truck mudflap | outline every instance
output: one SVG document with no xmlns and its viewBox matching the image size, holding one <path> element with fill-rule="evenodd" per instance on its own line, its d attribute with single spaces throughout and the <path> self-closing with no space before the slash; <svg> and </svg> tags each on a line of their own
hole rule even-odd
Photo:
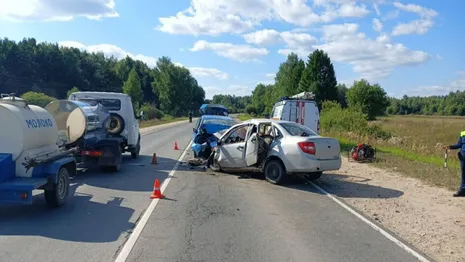
<svg viewBox="0 0 465 262">
<path fill-rule="evenodd" d="M 121 148 L 119 143 L 109 143 L 104 147 L 102 149 L 102 155 L 99 159 L 98 164 L 100 166 L 116 166 L 121 164 L 122 160 L 122 155 Z"/>
<path fill-rule="evenodd" d="M 115 171 L 119 170 L 122 160 L 121 139 L 106 139 L 99 142 L 91 148 L 86 149 L 81 152 L 82 156 L 81 159 L 80 168 L 95 168 L 99 167 L 104 168 L 111 168 Z"/>
</svg>

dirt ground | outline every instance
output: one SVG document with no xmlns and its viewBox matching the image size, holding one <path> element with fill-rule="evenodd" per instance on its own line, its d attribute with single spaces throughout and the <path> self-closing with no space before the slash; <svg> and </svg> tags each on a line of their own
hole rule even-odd
<svg viewBox="0 0 465 262">
<path fill-rule="evenodd" d="M 448 262 L 465 261 L 465 198 L 456 198 L 452 197 L 453 192 L 444 189 L 431 187 L 416 179 L 408 178 L 392 172 L 373 167 L 368 164 L 349 162 L 344 158 L 342 167 L 339 171 L 326 174 L 317 183 L 330 193 L 342 199 L 385 228 L 396 234 L 435 260 Z"/>
</svg>

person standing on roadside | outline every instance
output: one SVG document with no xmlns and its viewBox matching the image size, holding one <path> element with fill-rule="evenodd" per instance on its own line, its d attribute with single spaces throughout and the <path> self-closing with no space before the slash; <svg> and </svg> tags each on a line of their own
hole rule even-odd
<svg viewBox="0 0 465 262">
<path fill-rule="evenodd" d="M 189 112 L 188 114 L 189 118 L 189 122 L 192 122 L 192 116 L 193 116 L 192 112 Z"/>
<path fill-rule="evenodd" d="M 445 151 L 446 150 L 451 150 L 460 149 L 458 153 L 457 154 L 460 161 L 461 171 L 461 184 L 459 190 L 452 196 L 457 197 L 465 197 L 465 131 L 461 131 L 457 144 L 454 145 L 444 146 Z"/>
</svg>

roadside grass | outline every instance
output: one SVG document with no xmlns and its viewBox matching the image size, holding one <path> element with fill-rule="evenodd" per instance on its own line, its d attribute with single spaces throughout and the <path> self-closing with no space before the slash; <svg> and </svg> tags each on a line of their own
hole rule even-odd
<svg viewBox="0 0 465 262">
<path fill-rule="evenodd" d="M 237 114 L 237 119 L 239 119 L 241 121 L 245 121 L 253 118 L 254 117 L 249 114 L 239 114 L 238 116 Z"/>
<path fill-rule="evenodd" d="M 139 128 L 144 128 L 158 125 L 170 123 L 179 121 L 188 120 L 188 117 L 176 117 L 166 116 L 160 119 L 156 119 L 144 121 L 141 121 L 139 126 L 141 127 Z"/>
<path fill-rule="evenodd" d="M 460 168 L 456 150 L 450 152 L 447 162 L 448 168 L 444 168 L 444 150 L 441 149 L 443 145 L 455 144 L 458 138 L 459 133 L 465 125 L 465 118 L 457 117 L 413 116 L 389 116 L 380 118 L 370 125 L 377 124 L 384 130 L 390 132 L 392 136 L 388 139 L 378 139 L 371 137 L 357 135 L 352 132 L 346 133 L 331 131 L 323 131 L 323 135 L 337 138 L 340 142 L 344 155 L 347 156 L 347 151 L 358 143 L 367 143 L 377 148 L 377 159 L 373 165 L 395 171 L 410 177 L 418 178 L 430 184 L 456 190 L 460 184 Z"/>
</svg>

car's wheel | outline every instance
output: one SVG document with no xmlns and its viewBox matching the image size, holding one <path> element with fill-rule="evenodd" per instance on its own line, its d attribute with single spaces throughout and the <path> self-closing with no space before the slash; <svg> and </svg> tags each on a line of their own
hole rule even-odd
<svg viewBox="0 0 465 262">
<path fill-rule="evenodd" d="M 131 155 L 132 158 L 135 159 L 140 155 L 140 148 L 141 150 L 140 139 L 141 141 L 140 134 L 138 140 L 136 147 L 135 152 L 132 152 Z"/>
<path fill-rule="evenodd" d="M 45 190 L 44 194 L 47 205 L 54 208 L 62 206 L 66 201 L 67 198 L 69 194 L 69 173 L 67 168 L 66 167 L 62 167 L 59 171 L 58 173 L 58 177 L 57 181 L 58 182 L 53 184 L 52 189 L 46 190 Z"/>
<path fill-rule="evenodd" d="M 309 173 L 305 175 L 305 178 L 310 181 L 314 181 L 318 179 L 322 176 L 323 172 L 312 172 L 314 173 Z"/>
<path fill-rule="evenodd" d="M 264 170 L 264 174 L 267 181 L 273 184 L 280 184 L 284 181 L 286 174 L 285 169 L 281 161 L 274 159 L 273 159 L 266 162 Z"/>
</svg>

